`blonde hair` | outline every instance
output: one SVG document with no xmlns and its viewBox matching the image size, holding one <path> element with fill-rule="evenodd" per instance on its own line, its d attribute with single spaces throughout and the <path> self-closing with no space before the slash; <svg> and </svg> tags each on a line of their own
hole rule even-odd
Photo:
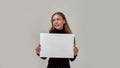
<svg viewBox="0 0 120 68">
<path fill-rule="evenodd" d="M 65 20 L 65 24 L 64 24 L 63 28 L 67 34 L 72 34 L 72 32 L 68 24 L 67 20 L 65 16 L 62 12 L 56 12 L 52 15 L 51 20 L 51 22 L 52 26 L 49 31 L 50 32 L 52 32 L 54 29 L 55 31 L 55 29 L 52 23 L 53 23 L 53 16 L 55 15 L 59 15 Z"/>
</svg>

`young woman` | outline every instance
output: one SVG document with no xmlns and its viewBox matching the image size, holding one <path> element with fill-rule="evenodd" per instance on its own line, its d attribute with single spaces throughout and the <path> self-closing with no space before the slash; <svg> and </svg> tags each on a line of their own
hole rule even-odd
<svg viewBox="0 0 120 68">
<path fill-rule="evenodd" d="M 51 22 L 52 26 L 49 31 L 51 33 L 55 33 L 64 34 L 64 33 L 68 34 L 72 34 L 72 32 L 67 22 L 65 15 L 61 12 L 57 12 L 53 14 L 51 18 Z M 70 68 L 70 64 L 69 61 L 74 61 L 75 60 L 78 53 L 78 48 L 76 47 L 75 40 L 74 41 L 74 50 L 73 48 L 74 54 L 74 58 L 49 58 L 48 64 L 47 68 Z M 35 50 L 37 55 L 39 56 L 41 47 L 40 43 L 39 42 Z M 46 57 L 42 57 L 42 59 L 46 59 Z"/>
</svg>

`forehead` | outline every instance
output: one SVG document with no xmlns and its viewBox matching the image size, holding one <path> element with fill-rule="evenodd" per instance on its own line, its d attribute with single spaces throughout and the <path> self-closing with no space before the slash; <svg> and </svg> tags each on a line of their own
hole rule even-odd
<svg viewBox="0 0 120 68">
<path fill-rule="evenodd" d="M 62 16 L 58 14 L 55 14 L 53 17 L 53 19 L 60 18 L 62 18 Z"/>
</svg>

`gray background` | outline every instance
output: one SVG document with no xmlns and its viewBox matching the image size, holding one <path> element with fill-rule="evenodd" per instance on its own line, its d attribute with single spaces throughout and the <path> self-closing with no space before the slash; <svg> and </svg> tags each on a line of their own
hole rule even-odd
<svg viewBox="0 0 120 68">
<path fill-rule="evenodd" d="M 120 4 L 119 6 L 120 1 L 118 0 L 68 0 L 0 0 L 0 68 L 46 68 L 48 59 L 47 60 L 43 60 L 36 56 L 35 51 L 36 44 L 39 42 L 39 33 L 44 32 L 48 32 L 49 28 L 51 27 L 51 23 L 50 20 L 51 16 L 54 12 L 59 11 L 63 12 L 66 16 L 70 26 L 73 32 L 76 36 L 77 47 L 79 48 L 79 53 L 77 59 L 73 62 L 71 62 L 71 67 L 74 68 L 120 68 L 119 63 L 120 65 L 120 58 L 119 60 L 120 54 L 119 46 L 120 44 L 120 29 L 119 25 L 120 21 Z"/>
</svg>

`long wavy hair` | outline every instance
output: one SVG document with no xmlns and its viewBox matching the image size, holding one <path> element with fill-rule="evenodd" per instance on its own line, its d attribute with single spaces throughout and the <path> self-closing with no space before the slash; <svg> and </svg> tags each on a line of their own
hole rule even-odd
<svg viewBox="0 0 120 68">
<path fill-rule="evenodd" d="M 62 12 L 55 12 L 52 16 L 51 18 L 51 22 L 52 26 L 49 31 L 50 32 L 51 32 L 56 29 L 55 28 L 53 25 L 53 19 L 54 15 L 60 15 L 63 19 L 64 21 L 65 19 L 65 25 L 64 23 L 63 28 L 67 34 L 72 34 L 72 32 L 68 24 L 67 20 L 65 16 Z"/>
</svg>

